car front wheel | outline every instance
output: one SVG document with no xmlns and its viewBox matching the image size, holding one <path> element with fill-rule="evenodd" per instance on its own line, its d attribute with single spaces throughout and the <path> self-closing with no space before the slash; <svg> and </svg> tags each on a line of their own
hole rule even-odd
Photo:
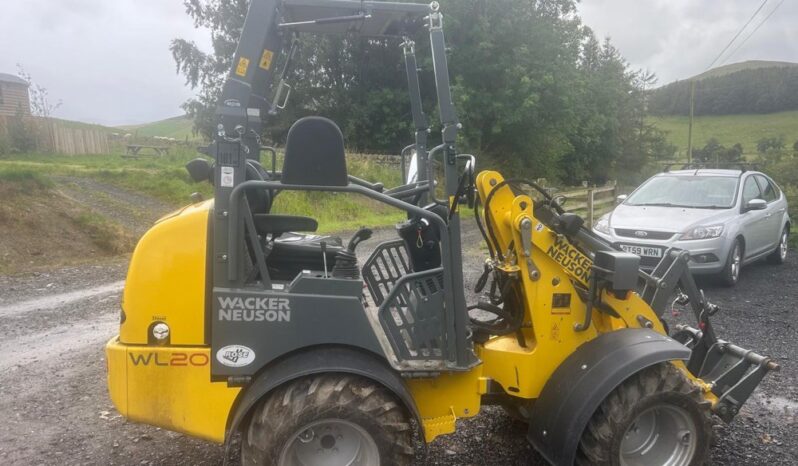
<svg viewBox="0 0 798 466">
<path fill-rule="evenodd" d="M 729 253 L 726 264 L 720 275 L 721 282 L 725 285 L 731 287 L 736 285 L 739 279 L 740 271 L 742 266 L 743 248 L 740 240 L 736 239 Z"/>
</svg>

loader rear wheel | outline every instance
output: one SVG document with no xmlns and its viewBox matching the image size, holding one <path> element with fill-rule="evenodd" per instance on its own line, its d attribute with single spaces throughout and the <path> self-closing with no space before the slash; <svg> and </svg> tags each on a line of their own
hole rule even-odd
<svg viewBox="0 0 798 466">
<path fill-rule="evenodd" d="M 664 363 L 644 370 L 626 380 L 608 396 L 593 415 L 581 438 L 576 463 L 580 465 L 647 466 L 685 466 L 702 465 L 709 462 L 713 432 L 708 403 L 703 400 L 700 389 L 687 379 L 685 375 L 671 363 Z"/>
<path fill-rule="evenodd" d="M 321 374 L 300 379 L 279 388 L 257 406 L 242 439 L 241 456 L 243 465 L 314 466 L 341 465 L 409 465 L 413 458 L 412 430 L 407 410 L 386 388 L 365 378 L 341 374 Z"/>
</svg>

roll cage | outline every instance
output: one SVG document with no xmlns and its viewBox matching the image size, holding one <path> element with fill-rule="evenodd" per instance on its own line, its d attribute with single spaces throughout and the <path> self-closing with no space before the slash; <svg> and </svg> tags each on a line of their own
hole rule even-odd
<svg viewBox="0 0 798 466">
<path fill-rule="evenodd" d="M 243 290 L 245 286 L 246 238 L 252 238 L 254 231 L 244 192 L 248 190 L 301 190 L 345 192 L 360 194 L 429 220 L 438 226 L 441 236 L 443 286 L 446 290 L 444 308 L 448 339 L 445 366 L 449 370 L 465 370 L 477 363 L 467 325 L 468 317 L 464 293 L 459 214 L 452 204 L 458 200 L 458 161 L 465 156 L 457 154 L 455 143 L 460 125 L 451 97 L 443 27 L 443 18 L 437 2 L 426 4 L 345 0 L 252 0 L 245 20 L 237 50 L 216 109 L 216 132 L 207 153 L 214 158 L 215 201 L 212 223 L 212 250 L 208 269 L 212 272 L 213 298 L 230 290 Z M 413 148 L 417 154 L 418 181 L 384 192 L 381 187 L 350 176 L 347 186 L 315 186 L 282 184 L 277 172 L 267 181 L 246 181 L 247 166 L 260 158 L 261 151 L 270 149 L 262 146 L 261 135 L 269 120 L 285 106 L 291 87 L 287 79 L 294 61 L 295 35 L 308 34 L 356 34 L 368 37 L 395 38 L 403 51 L 415 136 Z M 430 151 L 428 147 L 429 123 L 423 109 L 413 37 L 428 32 L 436 86 L 442 143 Z M 435 184 L 430 181 L 430 155 L 442 154 L 445 198 L 442 202 L 451 210 L 445 221 L 438 215 L 419 207 L 434 197 Z M 257 252 L 249 258 L 264 270 L 263 256 Z M 261 291 L 268 291 L 272 288 L 266 274 L 262 273 Z M 278 76 L 275 69 L 278 63 L 284 64 Z M 465 155 L 473 171 L 473 157 Z M 412 202 L 408 202 L 408 194 L 417 194 Z"/>
</svg>

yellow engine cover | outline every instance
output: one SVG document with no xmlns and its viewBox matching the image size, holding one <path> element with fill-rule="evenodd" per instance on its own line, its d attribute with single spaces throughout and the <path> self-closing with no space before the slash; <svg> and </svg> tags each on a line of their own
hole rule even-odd
<svg viewBox="0 0 798 466">
<path fill-rule="evenodd" d="M 150 326 L 155 322 L 164 322 L 170 327 L 171 345 L 205 345 L 206 252 L 207 248 L 208 214 L 214 202 L 207 201 L 183 209 L 160 219 L 140 240 L 131 258 L 122 301 L 122 308 L 126 317 L 120 328 L 120 341 L 126 344 L 147 344 Z"/>
</svg>

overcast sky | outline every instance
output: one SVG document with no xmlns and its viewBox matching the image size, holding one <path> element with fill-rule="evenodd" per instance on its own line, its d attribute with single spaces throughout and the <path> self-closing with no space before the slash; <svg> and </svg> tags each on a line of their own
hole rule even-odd
<svg viewBox="0 0 798 466">
<path fill-rule="evenodd" d="M 209 40 L 207 31 L 197 31 L 184 11 L 181 0 L 0 0 L 0 72 L 16 73 L 16 64 L 21 62 L 37 83 L 48 88 L 53 99 L 64 103 L 55 115 L 63 118 L 114 125 L 148 122 L 179 115 L 181 103 L 192 95 L 175 69 L 168 47 L 172 38 L 191 38 L 207 48 Z M 661 84 L 702 72 L 760 4 L 760 0 L 583 0 L 579 8 L 583 21 L 601 37 L 609 36 L 632 66 L 656 72 Z M 728 62 L 754 59 L 798 61 L 798 0 L 785 0 L 777 12 Z M 742 40 L 781 0 L 769 0 L 759 15 L 737 41 Z"/>
<path fill-rule="evenodd" d="M 657 74 L 659 85 L 703 73 L 759 6 L 762 0 L 583 0 L 579 7 L 581 18 L 601 38 L 609 36 L 614 44 L 632 66 L 647 69 Z M 715 66 L 724 62 L 725 56 L 743 44 L 728 60 L 726 64 L 749 60 L 769 60 L 798 62 L 798 0 L 785 0 L 761 28 L 744 43 L 743 41 L 782 0 L 769 0 L 748 27 Z"/>
<path fill-rule="evenodd" d="M 57 117 L 111 125 L 146 122 L 181 115 L 180 104 L 193 94 L 175 72 L 175 65 L 168 48 L 172 38 L 182 37 L 208 44 L 207 32 L 196 31 L 185 11 L 181 0 L 0 0 L 0 72 L 16 74 L 16 64 L 21 63 L 37 83 L 47 88 L 52 99 L 64 101 L 62 107 L 55 112 Z"/>
</svg>

